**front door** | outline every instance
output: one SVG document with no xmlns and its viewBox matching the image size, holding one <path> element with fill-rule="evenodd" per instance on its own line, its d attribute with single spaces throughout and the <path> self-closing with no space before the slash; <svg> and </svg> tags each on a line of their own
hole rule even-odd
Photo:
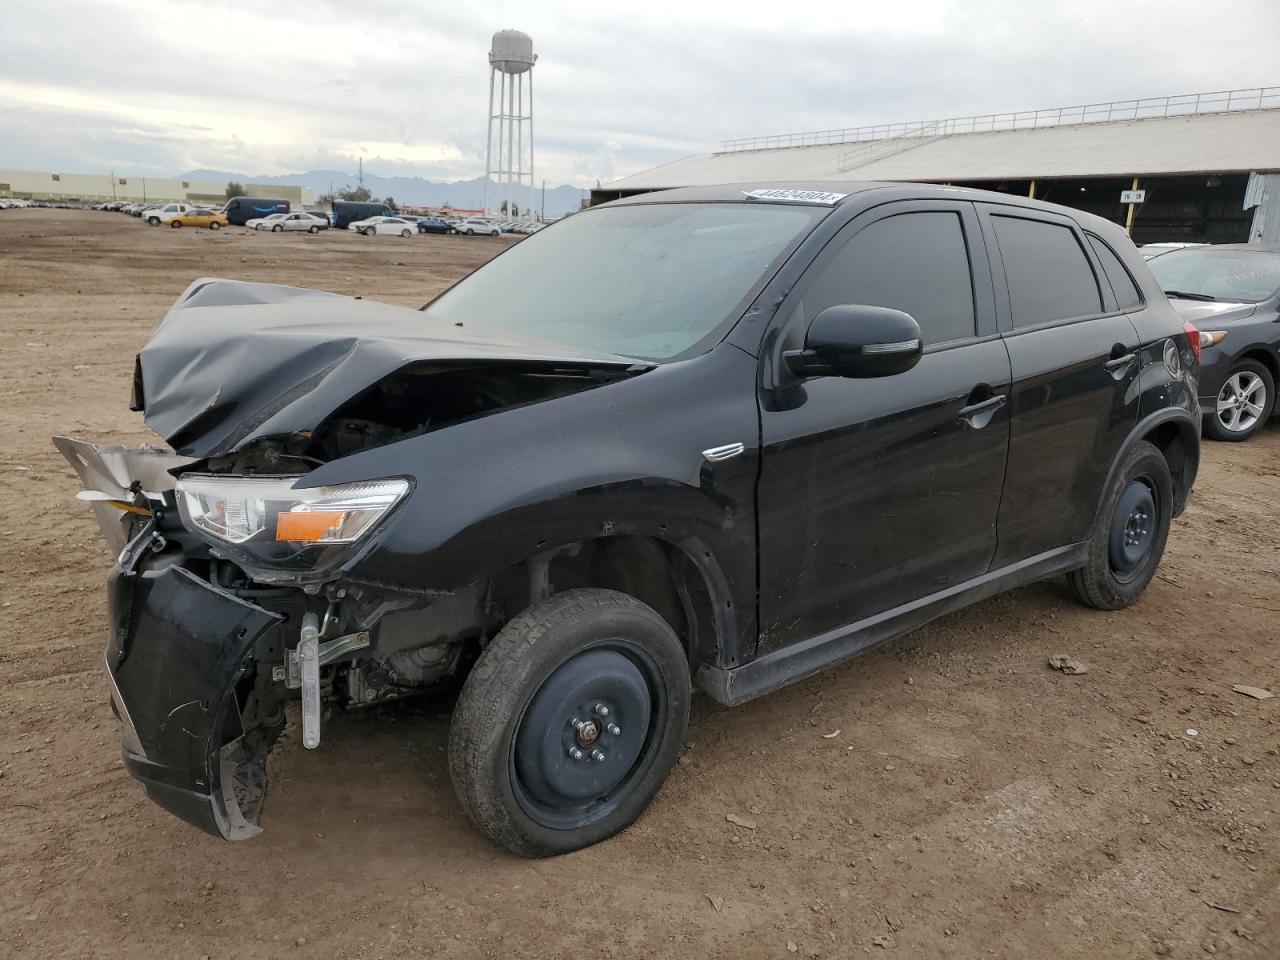
<svg viewBox="0 0 1280 960">
<path fill-rule="evenodd" d="M 892 307 L 913 315 L 921 327 L 926 353 L 912 371 L 883 379 L 809 378 L 783 395 L 762 393 L 762 463 L 759 496 L 761 654 L 878 614 L 985 573 L 993 557 L 1009 436 L 1010 361 L 996 327 L 993 289 L 981 231 L 971 203 L 912 201 L 879 207 L 858 217 L 834 238 L 807 273 L 782 309 L 803 324 L 828 306 L 850 303 Z"/>
</svg>

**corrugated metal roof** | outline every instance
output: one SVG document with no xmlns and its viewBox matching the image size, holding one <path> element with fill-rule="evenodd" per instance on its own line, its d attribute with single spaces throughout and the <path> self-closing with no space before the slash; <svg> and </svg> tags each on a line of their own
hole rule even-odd
<svg viewBox="0 0 1280 960">
<path fill-rule="evenodd" d="M 1280 170 L 1280 108 L 1117 122 L 1100 122 L 1029 129 L 900 138 L 867 142 L 742 151 L 692 156 L 602 185 L 601 191 L 625 191 L 738 182 L 840 179 L 945 182 L 981 180 L 1187 174 Z"/>
</svg>

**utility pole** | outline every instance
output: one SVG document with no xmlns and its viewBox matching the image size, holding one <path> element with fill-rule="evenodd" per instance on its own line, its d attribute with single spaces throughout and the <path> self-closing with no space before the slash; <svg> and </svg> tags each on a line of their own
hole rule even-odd
<svg viewBox="0 0 1280 960">
<path fill-rule="evenodd" d="M 541 205 L 540 221 L 545 223 L 545 202 L 546 182 L 543 178 L 541 186 Z"/>
<path fill-rule="evenodd" d="M 117 200 L 116 194 L 116 185 L 117 183 L 113 169 L 110 174 L 111 178 L 112 192 L 113 203 Z"/>
<path fill-rule="evenodd" d="M 363 187 L 363 171 L 362 156 L 358 160 L 359 165 L 358 176 L 358 180 L 359 186 Z"/>
</svg>

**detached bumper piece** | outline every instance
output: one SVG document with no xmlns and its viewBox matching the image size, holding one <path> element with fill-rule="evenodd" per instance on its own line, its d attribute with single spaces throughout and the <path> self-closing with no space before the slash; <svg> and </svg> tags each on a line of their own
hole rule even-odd
<svg viewBox="0 0 1280 960">
<path fill-rule="evenodd" d="M 173 814 L 215 836 L 230 840 L 247 839 L 259 833 L 258 819 L 266 784 L 266 755 L 283 725 L 283 715 L 264 723 L 253 699 L 253 650 L 260 636 L 284 618 L 212 585 L 160 556 L 145 556 L 134 562 L 128 549 L 109 579 L 111 633 L 106 656 L 114 707 L 123 725 L 123 757 L 130 774 L 141 782 L 150 798 Z"/>
</svg>

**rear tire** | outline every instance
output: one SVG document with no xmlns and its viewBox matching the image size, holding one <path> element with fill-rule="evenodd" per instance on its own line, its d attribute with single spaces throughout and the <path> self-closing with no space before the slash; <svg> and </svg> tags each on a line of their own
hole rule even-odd
<svg viewBox="0 0 1280 960">
<path fill-rule="evenodd" d="M 175 229 L 179 228 L 183 225 L 180 221 L 175 219 L 175 220 L 170 221 L 170 226 Z"/>
<path fill-rule="evenodd" d="M 308 228 L 308 233 L 315 234 L 319 232 L 319 227 L 314 225 Z"/>
<path fill-rule="evenodd" d="M 1213 439 L 1226 442 L 1246 441 L 1266 425 L 1275 409 L 1275 379 L 1265 365 L 1253 360 L 1242 360 L 1233 367 L 1217 396 L 1215 412 L 1204 418 L 1205 432 Z"/>
<path fill-rule="evenodd" d="M 152 216 L 147 219 L 147 223 L 152 226 L 158 226 L 161 222 L 159 218 L 155 216 Z"/>
<path fill-rule="evenodd" d="M 412 236 L 412 232 L 407 229 L 402 230 L 400 235 L 405 238 L 409 238 Z"/>
<path fill-rule="evenodd" d="M 270 229 L 274 232 L 283 232 L 283 227 L 279 225 L 275 225 Z"/>
<path fill-rule="evenodd" d="M 211 231 L 216 231 L 221 229 L 221 225 L 218 221 L 214 221 L 210 223 L 209 227 Z"/>
<path fill-rule="evenodd" d="M 1139 441 L 1125 454 L 1116 471 L 1096 519 L 1090 539 L 1087 565 L 1068 574 L 1070 581 L 1080 599 L 1087 605 L 1104 610 L 1117 610 L 1132 604 L 1143 592 L 1155 574 L 1167 542 L 1173 505 L 1172 479 L 1167 462 L 1159 449 L 1149 442 Z"/>
<path fill-rule="evenodd" d="M 452 719 L 449 746 L 450 771 L 455 790 L 472 820 L 495 842 L 522 856 L 537 857 L 566 853 L 603 840 L 630 825 L 648 806 L 677 760 L 687 725 L 691 690 L 688 660 L 672 628 L 651 608 L 625 593 L 595 588 L 565 591 L 533 606 L 509 622 L 487 646 L 467 678 Z"/>
</svg>

